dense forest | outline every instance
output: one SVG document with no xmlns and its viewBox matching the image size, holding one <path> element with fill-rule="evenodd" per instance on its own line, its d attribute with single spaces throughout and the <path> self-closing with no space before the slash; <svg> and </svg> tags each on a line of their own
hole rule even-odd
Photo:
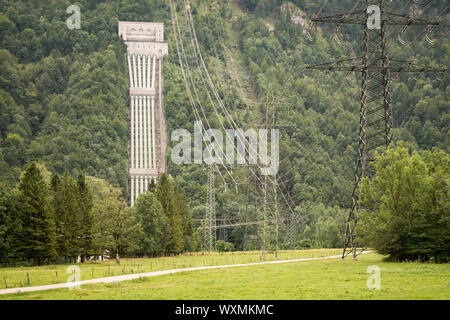
<svg viewBox="0 0 450 320">
<path fill-rule="evenodd" d="M 309 21 L 322 7 L 324 1 L 298 0 L 288 2 L 277 0 L 199 0 L 189 1 L 201 52 L 219 95 L 232 117 L 242 129 L 270 127 L 280 129 L 280 169 L 276 180 L 268 179 L 267 205 L 269 214 L 279 213 L 280 225 L 268 224 L 267 249 L 274 250 L 276 241 L 281 248 L 341 247 L 352 189 L 359 108 L 360 75 L 305 70 L 306 65 L 357 56 L 361 53 L 363 34 L 361 26 L 343 26 L 337 42 L 334 36 L 335 25 L 316 25 L 308 32 Z M 164 61 L 164 104 L 168 135 L 177 128 L 192 130 L 195 119 L 183 79 L 173 31 L 169 2 L 164 0 L 62 1 L 57 0 L 21 1 L 0 0 L 0 180 L 2 195 L 24 193 L 23 185 L 32 162 L 37 162 L 59 178 L 66 187 L 75 188 L 82 185 L 78 177 L 91 177 L 121 191 L 117 197 L 127 199 L 128 79 L 125 58 L 126 47 L 117 34 L 118 20 L 164 22 L 165 37 L 169 42 L 169 54 Z M 186 207 L 172 210 L 191 211 L 195 225 L 188 221 L 181 224 L 170 220 L 167 207 L 157 189 L 139 198 L 131 216 L 147 221 L 139 246 L 128 252 L 137 255 L 156 255 L 203 249 L 203 230 L 197 229 L 195 236 L 182 238 L 201 225 L 197 220 L 204 218 L 207 189 L 207 172 L 203 165 L 175 165 L 169 160 L 173 144 L 169 142 L 167 158 L 177 206 Z M 449 74 L 414 73 L 395 75 L 392 92 L 396 141 L 402 140 L 408 152 L 422 153 L 437 147 L 448 157 L 450 145 Z M 228 168 L 237 182 L 233 182 L 222 167 L 216 179 L 216 210 L 219 225 L 260 220 L 263 211 L 260 178 L 253 176 L 245 166 Z M 425 40 L 424 26 L 411 27 L 401 35 L 403 44 L 398 40 L 399 27 L 391 27 L 388 38 L 391 57 L 436 66 L 449 64 L 448 24 L 444 22 L 430 34 L 434 45 Z M 183 1 L 176 1 L 182 41 L 186 44 L 186 67 L 192 68 L 199 96 L 205 107 L 205 116 L 214 128 L 221 128 L 221 120 L 229 127 L 224 114 L 216 116 L 196 60 Z M 243 227 L 221 228 L 217 231 L 218 250 L 260 249 L 261 229 L 257 224 Z M 431 4 L 418 3 L 424 17 L 438 19 L 448 6 L 445 2 L 432 0 Z M 66 8 L 74 3 L 81 8 L 81 30 L 66 27 Z M 320 13 L 331 14 L 349 10 L 355 1 L 330 0 Z M 407 14 L 413 1 L 386 2 L 390 10 Z M 168 248 L 155 240 L 166 234 L 165 229 L 180 225 Z M 70 258 L 75 256 L 58 250 L 58 256 Z M 448 165 L 443 171 L 448 183 Z M 279 238 L 274 239 L 275 228 Z"/>
</svg>

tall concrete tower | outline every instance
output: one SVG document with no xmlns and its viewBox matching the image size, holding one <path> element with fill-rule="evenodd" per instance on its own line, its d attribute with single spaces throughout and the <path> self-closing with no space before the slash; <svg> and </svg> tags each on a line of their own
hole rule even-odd
<svg viewBox="0 0 450 320">
<path fill-rule="evenodd" d="M 163 82 L 162 66 L 163 56 L 168 53 L 168 44 L 164 39 L 164 27 L 163 23 L 131 22 L 119 21 L 118 32 L 127 46 L 127 59 L 130 88 L 130 105 L 128 109 L 130 136 L 128 147 L 128 164 L 130 205 L 133 206 L 139 194 L 145 192 L 152 179 L 157 180 L 159 175 L 166 172 L 166 162 L 165 158 L 167 138 L 163 106 L 163 96 L 162 92 Z"/>
</svg>

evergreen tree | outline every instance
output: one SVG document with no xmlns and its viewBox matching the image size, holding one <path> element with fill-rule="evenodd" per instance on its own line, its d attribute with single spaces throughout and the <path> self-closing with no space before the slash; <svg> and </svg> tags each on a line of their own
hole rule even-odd
<svg viewBox="0 0 450 320">
<path fill-rule="evenodd" d="M 180 216 L 182 220 L 183 232 L 183 252 L 190 252 L 194 251 L 196 246 L 195 241 L 194 232 L 195 232 L 190 209 L 187 203 L 186 198 L 183 192 L 178 187 L 174 194 L 174 200 L 176 215 Z"/>
<path fill-rule="evenodd" d="M 65 225 L 63 218 L 63 214 L 62 209 L 63 206 L 62 201 L 62 185 L 61 180 L 58 174 L 54 173 L 53 172 L 50 185 L 52 194 L 52 205 L 53 213 L 55 221 L 55 234 L 57 253 L 58 257 L 66 257 L 67 253 L 65 241 L 63 232 Z"/>
<path fill-rule="evenodd" d="M 81 218 L 79 202 L 78 187 L 73 178 L 66 172 L 65 172 L 60 182 L 58 182 L 59 178 L 52 178 L 52 188 L 54 188 L 54 206 L 57 229 L 57 240 L 58 255 L 70 260 L 74 259 L 81 254 Z"/>
<path fill-rule="evenodd" d="M 80 248 L 82 263 L 88 255 L 92 255 L 93 251 L 92 232 L 93 223 L 92 210 L 93 205 L 92 200 L 92 196 L 89 191 L 87 187 L 84 175 L 80 174 L 77 181 L 78 185 L 78 199 L 80 218 Z"/>
<path fill-rule="evenodd" d="M 18 187 L 21 193 L 21 200 L 24 206 L 21 214 L 22 226 L 22 230 L 19 249 L 27 259 L 33 259 L 34 263 L 39 265 L 43 259 L 51 259 L 56 257 L 56 248 L 55 223 L 53 215 L 50 208 L 48 188 L 44 181 L 40 172 L 35 163 L 33 163 L 26 169 Z"/>
<path fill-rule="evenodd" d="M 0 184 L 0 264 L 6 262 L 12 252 L 9 230 L 11 223 L 7 206 L 8 199 L 5 186 L 2 184 Z"/>
<path fill-rule="evenodd" d="M 139 247 L 137 252 L 139 255 L 158 256 L 165 253 L 167 242 L 169 240 L 170 230 L 168 218 L 164 213 L 163 208 L 161 204 L 153 193 L 148 191 L 148 192 L 141 194 L 136 201 L 135 205 L 132 209 L 132 214 L 136 217 L 142 228 L 142 236 L 138 243 Z"/>
<path fill-rule="evenodd" d="M 166 174 L 162 174 L 156 188 L 156 196 L 162 205 L 163 211 L 169 221 L 170 229 L 170 236 L 169 240 L 167 244 L 166 253 L 171 254 L 178 254 L 182 252 L 183 248 L 183 235 L 182 218 L 179 211 L 175 209 L 174 195 L 172 187 Z"/>
<path fill-rule="evenodd" d="M 60 186 L 61 181 L 59 175 L 55 173 L 53 173 L 51 177 L 50 187 L 54 197 L 55 194 L 58 190 Z M 54 202 L 54 199 L 53 200 Z"/>
<path fill-rule="evenodd" d="M 156 185 L 155 180 L 156 179 L 152 178 L 150 183 L 148 187 L 148 191 L 152 193 L 155 193 L 156 191 Z"/>
<path fill-rule="evenodd" d="M 4 237 L 6 251 L 3 255 L 7 259 L 3 262 L 14 262 L 26 260 L 23 250 L 21 250 L 22 246 L 23 232 L 22 213 L 24 212 L 24 204 L 22 201 L 22 193 L 17 189 L 8 190 L 6 197 L 3 197 L 2 201 L 3 205 L 2 206 L 4 211 L 6 211 L 6 224 L 3 230 L 5 230 Z"/>
</svg>

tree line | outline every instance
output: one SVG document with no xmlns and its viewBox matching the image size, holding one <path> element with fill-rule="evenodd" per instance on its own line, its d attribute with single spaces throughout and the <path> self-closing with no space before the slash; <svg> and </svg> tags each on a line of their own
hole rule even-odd
<svg viewBox="0 0 450 320">
<path fill-rule="evenodd" d="M 191 214 L 184 195 L 174 184 L 170 176 L 162 175 L 156 184 L 153 180 L 147 191 L 139 196 L 134 207 L 129 208 L 124 200 L 120 189 L 113 187 L 104 180 L 80 174 L 74 178 L 66 172 L 62 175 L 50 174 L 42 164 L 32 163 L 24 171 L 16 188 L 8 190 L 4 185 L 0 185 L 0 264 L 31 264 L 36 265 L 61 262 L 68 263 L 96 258 L 115 258 L 118 265 L 122 256 L 156 256 L 176 254 L 194 250 L 195 246 L 194 232 Z"/>
</svg>

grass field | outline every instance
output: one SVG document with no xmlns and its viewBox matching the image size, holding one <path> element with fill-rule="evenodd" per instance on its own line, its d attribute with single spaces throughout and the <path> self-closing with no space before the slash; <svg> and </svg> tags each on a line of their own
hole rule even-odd
<svg viewBox="0 0 450 320">
<path fill-rule="evenodd" d="M 370 253 L 359 257 L 358 261 L 336 259 L 287 263 L 274 265 L 266 265 L 188 272 L 109 284 L 94 284 L 82 286 L 81 289 L 62 289 L 0 296 L 0 299 L 175 299 L 195 300 L 200 299 L 247 299 L 251 300 L 266 299 L 272 300 L 285 299 L 450 299 L 450 264 L 393 263 L 383 261 L 381 255 Z M 371 264 L 381 267 L 381 290 L 368 290 L 366 283 L 368 278 L 367 269 Z"/>
<path fill-rule="evenodd" d="M 121 266 L 116 266 L 115 260 L 105 261 L 89 262 L 81 264 L 77 264 L 81 270 L 81 280 L 85 280 L 126 274 L 139 273 L 163 270 L 203 266 L 235 264 L 257 262 L 261 261 L 261 251 L 248 251 L 250 252 L 216 253 L 199 253 L 182 255 L 178 256 L 146 259 L 121 259 Z M 70 264 L 53 265 L 33 267 L 0 268 L 0 289 L 28 286 L 28 276 L 30 280 L 30 286 L 44 285 L 48 284 L 65 283 L 70 275 L 66 272 Z M 311 250 L 302 250 L 280 251 L 279 255 L 279 259 L 291 259 L 317 257 L 321 257 L 340 254 L 342 249 L 313 249 Z M 270 261 L 275 259 L 274 254 L 266 254 L 266 260 Z"/>
</svg>

